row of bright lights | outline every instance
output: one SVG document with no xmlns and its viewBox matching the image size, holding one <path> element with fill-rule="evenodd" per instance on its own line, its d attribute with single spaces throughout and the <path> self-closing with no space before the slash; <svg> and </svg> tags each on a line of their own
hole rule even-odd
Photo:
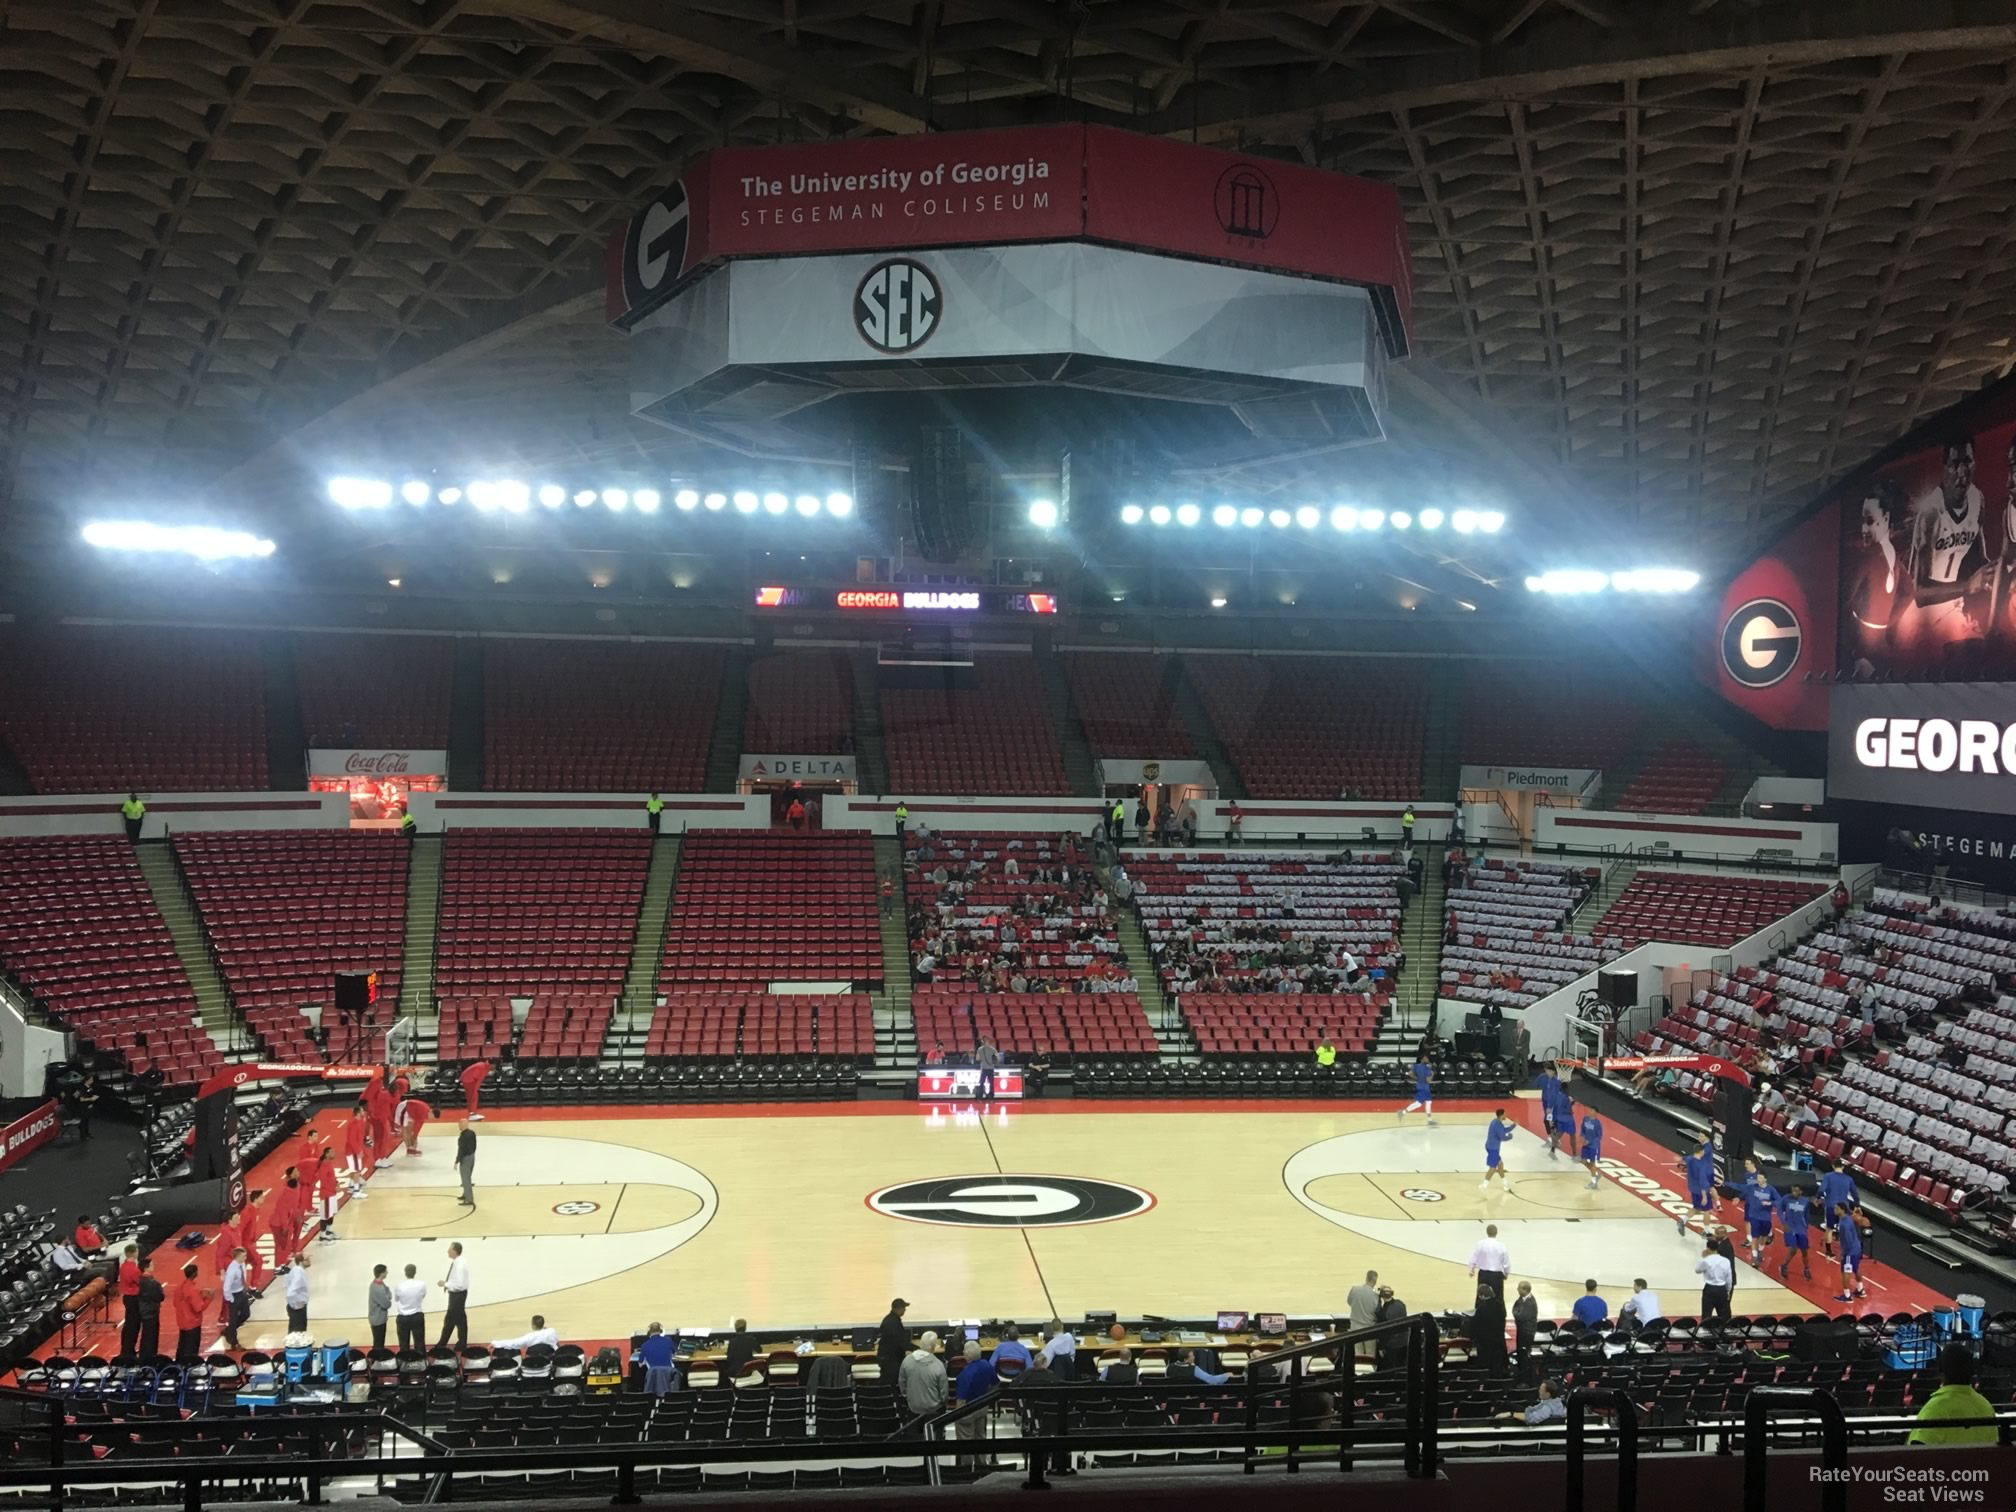
<svg viewBox="0 0 2016 1512">
<path fill-rule="evenodd" d="M 1559 569 L 1525 578 L 1525 587 L 1531 592 L 1567 596 L 1587 596 L 1607 591 L 1664 594 L 1689 592 L 1699 584 L 1700 574 L 1685 569 L 1645 568 L 1608 573 L 1583 569 Z"/>
<path fill-rule="evenodd" d="M 1447 524 L 1460 534 L 1496 534 L 1504 528 L 1506 518 L 1501 512 L 1460 509 L 1450 514 L 1431 506 L 1416 513 L 1339 505 L 1328 511 L 1328 524 L 1338 532 L 1377 531 L 1383 528 L 1437 530 Z M 1209 511 L 1211 523 L 1225 529 L 1236 525 L 1251 529 L 1266 524 L 1280 530 L 1295 526 L 1308 531 L 1323 525 L 1325 513 L 1314 505 L 1304 505 L 1294 510 L 1220 503 Z M 1131 527 L 1145 521 L 1158 527 L 1173 524 L 1195 528 L 1206 516 L 1198 504 L 1188 503 L 1175 506 L 1126 504 L 1119 513 L 1122 523 Z M 1045 524 L 1035 516 L 1041 502 L 1031 508 L 1032 523 Z"/>
<path fill-rule="evenodd" d="M 466 501 L 479 513 L 527 514 L 535 501 L 546 510 L 558 511 L 569 503 L 582 510 L 600 504 L 611 512 L 658 513 L 667 500 L 661 490 L 617 488 L 570 490 L 551 483 L 536 488 L 515 479 L 482 479 L 437 490 L 424 481 L 411 480 L 396 488 L 386 480 L 340 477 L 328 482 L 330 500 L 346 510 L 373 511 L 389 508 L 396 498 L 410 506 L 422 507 L 432 503 L 453 507 Z M 740 490 L 731 493 L 684 488 L 670 494 L 673 507 L 686 513 L 701 509 L 717 513 L 730 509 L 743 515 L 795 513 L 809 519 L 823 514 L 840 519 L 851 515 L 855 504 L 850 494 L 835 491 L 824 496 Z"/>
<path fill-rule="evenodd" d="M 129 552 L 184 555 L 205 562 L 247 558 L 265 558 L 274 555 L 275 542 L 244 531 L 193 525 L 164 525 L 140 521 L 93 521 L 82 528 L 82 540 L 96 548 Z"/>
</svg>

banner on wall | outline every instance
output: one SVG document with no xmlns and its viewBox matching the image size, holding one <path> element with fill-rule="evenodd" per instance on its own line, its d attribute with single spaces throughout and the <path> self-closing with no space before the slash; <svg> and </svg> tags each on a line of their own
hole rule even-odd
<svg viewBox="0 0 2016 1512">
<path fill-rule="evenodd" d="M 1460 767 L 1459 784 L 1465 790 L 1486 790 L 1497 789 L 1540 792 L 1563 795 L 1586 795 L 1597 785 L 1602 773 L 1593 769 L 1565 769 L 1470 765 Z"/>
<path fill-rule="evenodd" d="M 56 1138 L 62 1126 L 57 1103 L 52 1099 L 0 1129 L 0 1171 L 6 1170 Z"/>
<path fill-rule="evenodd" d="M 852 754 L 807 756 L 764 754 L 744 754 L 739 759 L 739 774 L 741 778 L 768 781 L 855 781 L 857 777 L 857 758 Z"/>
<path fill-rule="evenodd" d="M 1761 722 L 1781 730 L 1821 731 L 1827 728 L 1829 680 L 1835 667 L 1837 586 L 1839 555 L 1838 508 L 1831 504 L 1804 518 L 1726 586 L 1703 636 L 1701 678 L 1710 688 Z"/>
<path fill-rule="evenodd" d="M 406 812 L 410 793 L 446 791 L 447 751 L 430 749 L 363 749 L 313 748 L 306 755 L 310 791 L 343 792 L 350 796 L 351 828 L 397 828 Z"/>
</svg>

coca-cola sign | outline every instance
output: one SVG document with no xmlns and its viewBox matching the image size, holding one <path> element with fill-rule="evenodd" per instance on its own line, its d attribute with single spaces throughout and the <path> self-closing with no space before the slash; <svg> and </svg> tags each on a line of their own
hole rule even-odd
<svg viewBox="0 0 2016 1512">
<path fill-rule="evenodd" d="M 316 749 L 309 752 L 309 776 L 314 777 L 364 777 L 371 778 L 437 776 L 447 772 L 446 751 L 391 749 Z"/>
</svg>

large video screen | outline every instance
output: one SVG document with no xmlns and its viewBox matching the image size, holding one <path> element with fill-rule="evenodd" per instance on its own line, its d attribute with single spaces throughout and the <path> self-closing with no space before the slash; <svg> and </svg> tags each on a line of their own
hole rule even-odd
<svg viewBox="0 0 2016 1512">
<path fill-rule="evenodd" d="M 2016 679 L 2016 497 L 2012 497 L 2011 445 L 2016 443 L 2016 420 L 2001 420 L 1895 460 L 1841 498 L 1840 634 L 1842 664 L 1857 681 L 1906 679 L 1965 682 Z"/>
<path fill-rule="evenodd" d="M 1887 684 L 1836 687 L 1833 696 L 1829 740 L 1827 790 L 1829 798 L 1985 814 L 2016 815 L 2016 684 L 1931 685 Z"/>
</svg>

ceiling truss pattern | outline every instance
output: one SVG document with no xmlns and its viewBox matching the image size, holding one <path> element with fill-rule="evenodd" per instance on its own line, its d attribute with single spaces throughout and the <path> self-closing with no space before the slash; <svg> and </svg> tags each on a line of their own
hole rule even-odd
<svg viewBox="0 0 2016 1512">
<path fill-rule="evenodd" d="M 470 447 L 507 437 L 559 459 L 677 450 L 625 415 L 616 349 L 591 305 L 603 238 L 691 153 L 720 145 L 1085 117 L 1293 158 L 1396 183 L 1415 239 L 1417 362 L 1469 398 L 1603 520 L 1750 537 L 1921 418 L 2009 369 L 2016 318 L 2016 204 L 2005 187 L 2016 149 L 2016 21 L 1987 0 L 1841 0 L 1826 6 L 1758 0 L 580 0 L 11 0 L 0 12 L 0 498 L 61 508 L 106 488 L 204 489 L 323 430 L 359 437 L 453 419 Z M 531 318 L 526 336 L 499 348 L 481 341 Z"/>
</svg>

